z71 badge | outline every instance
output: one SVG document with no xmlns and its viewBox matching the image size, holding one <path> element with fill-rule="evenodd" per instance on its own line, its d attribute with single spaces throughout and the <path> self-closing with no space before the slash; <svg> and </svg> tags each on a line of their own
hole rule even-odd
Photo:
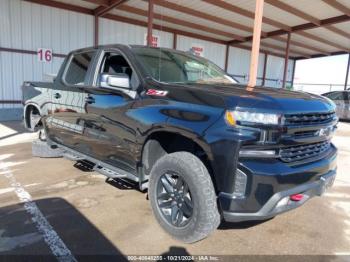
<svg viewBox="0 0 350 262">
<path fill-rule="evenodd" d="M 152 89 L 148 89 L 146 93 L 147 95 L 156 96 L 166 96 L 168 93 L 168 91 L 160 90 Z"/>
</svg>

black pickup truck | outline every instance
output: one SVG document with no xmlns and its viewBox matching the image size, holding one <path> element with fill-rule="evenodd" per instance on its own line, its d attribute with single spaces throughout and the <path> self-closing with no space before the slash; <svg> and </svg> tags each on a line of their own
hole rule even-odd
<svg viewBox="0 0 350 262">
<path fill-rule="evenodd" d="M 38 107 L 37 112 L 44 112 L 39 123 L 46 132 L 47 143 L 52 149 L 59 148 L 71 159 L 83 162 L 95 170 L 109 177 L 135 181 L 143 192 L 147 189 L 154 214 L 160 225 L 175 238 L 188 243 L 200 240 L 216 229 L 222 220 L 233 222 L 252 220 L 263 220 L 300 206 L 312 197 L 322 194 L 327 187 L 331 186 L 335 178 L 337 150 L 330 140 L 338 122 L 333 102 L 326 98 L 305 93 L 262 87 L 249 88 L 238 84 L 220 68 L 207 60 L 188 53 L 169 49 L 121 45 L 111 45 L 77 50 L 70 53 L 63 64 L 57 77 L 52 85 L 48 85 L 44 95 L 51 98 L 40 106 L 33 102 L 32 106 Z M 27 82 L 23 89 L 24 99 L 36 101 L 33 97 L 41 93 L 39 85 Z"/>
</svg>

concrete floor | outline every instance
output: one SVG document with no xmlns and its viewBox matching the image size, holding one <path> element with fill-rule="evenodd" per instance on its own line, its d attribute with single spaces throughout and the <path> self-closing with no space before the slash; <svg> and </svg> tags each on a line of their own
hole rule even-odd
<svg viewBox="0 0 350 262">
<path fill-rule="evenodd" d="M 66 246 L 74 256 L 88 254 L 158 255 L 162 254 L 221 255 L 268 254 L 321 255 L 350 254 L 350 177 L 348 171 L 350 167 L 350 123 L 340 123 L 334 141 L 339 150 L 338 175 L 334 185 L 325 196 L 312 199 L 300 208 L 265 222 L 255 223 L 222 224 L 209 238 L 191 245 L 183 244 L 174 240 L 161 230 L 153 217 L 149 202 L 144 194 L 125 184 L 107 183 L 105 177 L 93 172 L 84 172 L 74 166 L 73 162 L 60 158 L 51 159 L 35 158 L 31 155 L 31 141 L 37 135 L 25 133 L 18 122 L 5 122 L 0 125 L 0 198 L 0 254 L 52 254 L 31 214 L 20 201 L 18 196 L 24 190 L 29 193 L 43 215 Z"/>
</svg>

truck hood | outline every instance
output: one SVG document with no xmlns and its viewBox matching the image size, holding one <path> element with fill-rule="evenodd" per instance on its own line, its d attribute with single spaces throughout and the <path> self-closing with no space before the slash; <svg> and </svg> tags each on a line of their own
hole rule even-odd
<svg viewBox="0 0 350 262">
<path fill-rule="evenodd" d="M 168 89 L 169 95 L 174 92 L 179 92 L 178 94 L 185 92 L 189 92 L 191 96 L 195 96 L 208 105 L 217 106 L 220 100 L 224 103 L 227 109 L 231 109 L 242 108 L 273 112 L 288 113 L 319 112 L 328 112 L 335 109 L 334 103 L 324 97 L 304 92 L 295 91 L 291 91 L 284 89 L 261 87 L 257 87 L 249 89 L 243 85 L 218 85 L 196 84 L 187 84 L 185 85 L 175 85 L 179 88 L 174 87 Z"/>
</svg>

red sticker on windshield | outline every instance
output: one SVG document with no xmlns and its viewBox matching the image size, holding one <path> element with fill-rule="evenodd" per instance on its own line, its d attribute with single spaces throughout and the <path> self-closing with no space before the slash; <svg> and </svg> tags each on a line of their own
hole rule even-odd
<svg viewBox="0 0 350 262">
<path fill-rule="evenodd" d="M 146 93 L 147 95 L 156 96 L 166 96 L 168 92 L 169 91 L 160 90 L 152 89 L 148 89 Z"/>
</svg>

